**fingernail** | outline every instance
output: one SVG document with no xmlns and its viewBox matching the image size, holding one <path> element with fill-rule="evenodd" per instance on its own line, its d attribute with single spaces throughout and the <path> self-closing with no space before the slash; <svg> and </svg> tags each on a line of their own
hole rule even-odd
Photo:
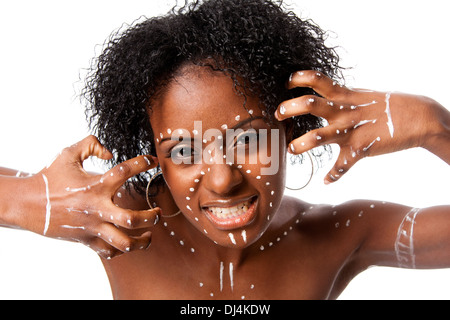
<svg viewBox="0 0 450 320">
<path fill-rule="evenodd" d="M 160 218 L 160 214 L 157 214 L 155 217 L 154 225 L 155 225 L 159 222 Z"/>
<path fill-rule="evenodd" d="M 280 120 L 278 113 L 278 110 L 276 110 L 274 114 L 275 118 L 278 120 Z"/>
<path fill-rule="evenodd" d="M 290 149 L 291 153 L 295 153 L 295 148 L 293 144 L 291 142 L 290 147 Z"/>
<path fill-rule="evenodd" d="M 326 180 L 324 180 L 324 184 L 326 185 L 329 185 L 330 183 L 330 181 Z"/>
<path fill-rule="evenodd" d="M 158 164 L 159 162 L 158 158 L 154 156 L 151 156 L 150 154 L 150 156 L 155 164 Z"/>
</svg>

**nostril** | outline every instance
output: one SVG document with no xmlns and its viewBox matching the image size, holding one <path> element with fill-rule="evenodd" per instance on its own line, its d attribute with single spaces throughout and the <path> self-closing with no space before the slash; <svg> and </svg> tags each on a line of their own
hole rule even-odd
<svg viewBox="0 0 450 320">
<path fill-rule="evenodd" d="M 216 164 L 209 167 L 209 171 L 207 175 L 204 176 L 204 184 L 206 188 L 218 194 L 227 194 L 243 182 L 244 179 L 240 171 L 231 166 L 227 164 Z"/>
</svg>

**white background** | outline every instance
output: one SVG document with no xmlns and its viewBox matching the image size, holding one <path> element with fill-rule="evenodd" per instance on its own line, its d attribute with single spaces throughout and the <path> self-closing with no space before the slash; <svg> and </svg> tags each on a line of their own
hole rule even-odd
<svg viewBox="0 0 450 320">
<path fill-rule="evenodd" d="M 150 16 L 165 13 L 174 2 L 156 1 L 79 0 L 75 1 L 23 0 L 0 2 L 0 166 L 35 172 L 39 171 L 63 148 L 85 137 L 88 133 L 82 106 L 77 98 L 81 85 L 79 78 L 93 56 L 98 54 L 105 39 L 124 23 L 130 23 L 142 15 Z M 352 68 L 345 72 L 348 85 L 379 90 L 399 91 L 430 96 L 450 109 L 449 87 L 450 61 L 448 3 L 444 1 L 381 0 L 375 1 L 342 1 L 292 0 L 292 7 L 302 18 L 311 18 L 324 29 L 331 30 L 329 45 L 339 45 L 343 65 Z M 0 229 L 0 299 L 111 299 L 111 295 L 108 281 L 100 261 L 94 252 L 81 245 L 48 239 L 25 231 Z M 356 165 L 341 181 L 331 186 L 323 186 L 322 179 L 332 163 L 318 172 L 308 188 L 296 194 L 303 199 L 315 203 L 339 203 L 354 198 L 392 201 L 418 207 L 447 204 L 449 200 L 450 169 L 443 161 L 423 150 L 417 149 L 364 160 Z M 342 295 L 340 299 L 450 299 L 450 270 L 419 271 L 384 268 L 372 268 L 356 278 Z"/>
</svg>

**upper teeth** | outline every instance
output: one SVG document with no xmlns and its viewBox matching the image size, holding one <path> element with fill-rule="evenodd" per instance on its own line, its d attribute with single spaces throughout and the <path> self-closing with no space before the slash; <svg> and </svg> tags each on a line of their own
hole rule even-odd
<svg viewBox="0 0 450 320">
<path fill-rule="evenodd" d="M 250 201 L 246 201 L 235 206 L 227 207 L 208 207 L 209 211 L 217 217 L 222 219 L 236 217 L 246 212 L 247 211 L 250 204 Z"/>
</svg>

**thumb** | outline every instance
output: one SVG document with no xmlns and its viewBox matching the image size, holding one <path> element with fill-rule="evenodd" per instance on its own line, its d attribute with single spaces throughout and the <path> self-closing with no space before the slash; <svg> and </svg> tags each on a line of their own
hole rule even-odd
<svg viewBox="0 0 450 320">
<path fill-rule="evenodd" d="M 113 157 L 112 153 L 103 146 L 95 136 L 90 135 L 73 146 L 75 153 L 76 160 L 81 163 L 85 160 L 92 156 L 94 156 L 103 160 L 109 160 Z"/>
</svg>

